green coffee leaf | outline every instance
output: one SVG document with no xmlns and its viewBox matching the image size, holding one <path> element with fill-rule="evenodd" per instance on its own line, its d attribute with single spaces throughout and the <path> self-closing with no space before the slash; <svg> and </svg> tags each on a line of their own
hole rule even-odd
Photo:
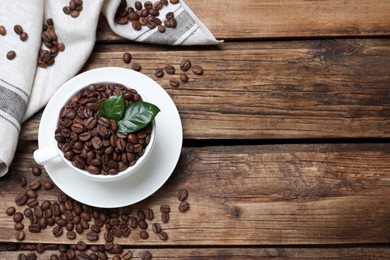
<svg viewBox="0 0 390 260">
<path fill-rule="evenodd" d="M 126 108 L 124 116 L 117 124 L 118 127 L 116 132 L 129 133 L 135 132 L 143 128 L 149 124 L 161 110 L 155 105 L 144 101 L 140 101 L 130 105 Z"/>
<path fill-rule="evenodd" d="M 125 106 L 124 99 L 122 95 L 118 95 L 120 96 L 112 96 L 103 102 L 100 108 L 99 113 L 99 117 L 104 117 L 108 119 L 114 119 L 115 121 L 119 121 L 122 117 L 125 110 Z"/>
</svg>

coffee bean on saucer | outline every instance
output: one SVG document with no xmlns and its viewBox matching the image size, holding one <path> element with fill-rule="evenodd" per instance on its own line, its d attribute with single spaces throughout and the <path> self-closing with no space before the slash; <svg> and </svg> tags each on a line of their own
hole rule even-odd
<svg viewBox="0 0 390 260">
<path fill-rule="evenodd" d="M 6 34 L 6 28 L 2 25 L 0 25 L 0 35 L 5 36 Z"/>
<path fill-rule="evenodd" d="M 13 60 L 16 56 L 16 52 L 12 50 L 10 51 L 6 54 L 7 59 L 9 60 Z"/>
</svg>

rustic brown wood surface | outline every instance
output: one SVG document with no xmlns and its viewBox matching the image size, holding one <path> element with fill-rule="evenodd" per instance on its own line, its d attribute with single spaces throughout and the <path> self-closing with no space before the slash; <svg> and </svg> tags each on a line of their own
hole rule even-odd
<svg viewBox="0 0 390 260">
<path fill-rule="evenodd" d="M 316 1 L 294 0 L 285 1 L 281 0 L 270 1 L 266 0 L 217 1 L 195 0 L 187 0 L 186 3 L 217 38 L 222 39 L 263 38 L 302 37 L 347 36 L 388 36 L 390 32 L 390 2 L 386 0 L 358 0 L 350 1 L 328 0 Z M 98 27 L 97 39 L 101 41 L 122 39 L 114 34 L 107 24 L 104 17 L 101 17 Z"/>
<path fill-rule="evenodd" d="M 153 254 L 153 259 L 166 260 L 189 259 L 210 260 L 214 259 L 223 260 L 242 260 L 265 259 L 272 259 L 276 260 L 281 259 L 322 260 L 367 259 L 365 260 L 378 259 L 387 259 L 390 254 L 390 249 L 385 247 L 365 247 L 359 248 L 286 248 L 205 248 L 183 249 L 179 248 L 153 249 L 147 249 Z M 11 252 L 0 252 L 0 258 L 5 259 L 16 259 L 20 252 L 27 255 L 31 251 Z M 124 249 L 123 255 L 129 251 L 133 254 L 133 259 L 140 259 L 140 255 L 146 249 L 134 248 Z M 58 251 L 48 250 L 41 254 L 37 255 L 43 259 L 48 259 L 53 254 L 58 255 Z M 89 249 L 87 252 L 90 253 Z"/>
<path fill-rule="evenodd" d="M 390 242 L 390 204 L 388 199 L 390 188 L 390 144 L 312 144 L 306 145 L 215 146 L 211 147 L 184 147 L 177 167 L 168 182 L 155 194 L 134 206 L 134 208 L 152 208 L 156 213 L 156 221 L 161 223 L 158 213 L 160 204 L 169 204 L 172 209 L 169 223 L 162 223 L 163 228 L 169 235 L 169 239 L 163 242 L 149 230 L 151 234 L 149 239 L 145 241 L 139 238 L 139 229 L 132 232 L 129 238 L 121 238 L 114 240 L 122 244 L 143 245 L 258 245 L 320 244 L 385 243 Z M 19 177 L 24 176 L 30 181 L 38 178 L 32 175 L 30 169 L 34 165 L 32 154 L 36 147 L 36 142 L 28 141 L 20 144 L 12 172 L 2 180 L 0 208 L 5 209 L 15 205 L 14 199 L 26 190 L 17 184 Z M 7 216 L 4 209 L 0 212 L 0 240 L 6 242 L 15 242 L 12 217 Z M 53 243 L 52 227 L 36 234 L 28 233 L 24 242 L 40 241 L 46 243 Z M 177 192 L 184 188 L 189 190 L 190 211 L 181 214 L 177 209 L 179 202 L 176 196 Z M 40 191 L 39 200 L 55 200 L 59 191 Z M 55 240 L 62 243 L 70 243 L 65 234 Z M 46 174 L 41 177 L 42 181 L 48 178 Z M 98 242 L 104 243 L 102 235 Z M 25 219 L 26 228 L 30 223 Z M 79 237 L 85 239 L 85 233 Z M 23 211 L 25 206 L 17 210 Z"/>
<path fill-rule="evenodd" d="M 150 45 L 142 47 L 138 44 L 108 45 L 98 45 L 83 70 L 107 66 L 130 68 L 131 66 L 123 63 L 122 56 L 125 51 L 132 52 L 133 61 L 141 63 L 143 73 L 151 77 L 164 86 L 178 107 L 182 119 L 185 139 L 265 139 L 276 138 L 280 139 L 299 138 L 366 138 L 390 136 L 390 92 L 389 85 L 390 47 L 386 39 L 339 39 L 333 40 L 271 42 L 226 43 L 218 47 L 210 47 L 203 50 L 196 48 L 169 48 Z M 198 76 L 188 73 L 190 81 L 175 88 L 169 86 L 168 81 L 180 75 L 166 75 L 161 79 L 154 77 L 154 71 L 170 62 L 179 69 L 180 61 L 185 58 L 190 58 L 194 64 L 200 64 L 205 70 L 204 75 Z M 21 135 L 21 139 L 36 139 L 40 116 L 38 116 L 26 124 Z"/>
<path fill-rule="evenodd" d="M 154 79 L 164 87 L 177 106 L 183 123 L 184 144 L 179 162 L 170 179 L 152 196 L 134 205 L 133 209 L 150 208 L 155 211 L 155 219 L 148 222 L 149 239 L 143 241 L 139 236 L 140 228 L 132 230 L 128 238 L 115 238 L 114 242 L 121 244 L 126 252 L 131 249 L 134 259 L 140 259 L 141 252 L 148 249 L 153 255 L 153 259 L 335 259 L 390 259 L 390 89 L 390 0 L 342 1 L 334 0 L 312 1 L 301 0 L 281 1 L 256 0 L 224 1 L 186 0 L 187 4 L 216 37 L 226 41 L 218 46 L 194 46 L 180 47 L 139 44 L 123 39 L 113 33 L 102 15 L 97 28 L 97 44 L 82 71 L 109 66 L 132 68 L 121 59 L 124 52 L 131 52 L 134 61 L 142 65 L 141 72 Z M 51 226 L 36 234 L 28 232 L 28 219 L 23 219 L 26 235 L 22 242 L 16 241 L 13 218 L 5 214 L 7 207 L 16 205 L 14 199 L 28 188 L 19 186 L 19 177 L 26 177 L 28 183 L 33 180 L 45 181 L 50 179 L 45 171 L 39 178 L 31 174 L 31 167 L 35 166 L 32 156 L 36 148 L 41 111 L 23 124 L 15 159 L 8 175 L 0 179 L 0 259 L 17 259 L 19 253 L 25 253 L 23 246 L 40 243 L 73 245 L 81 240 L 91 245 L 104 243 L 103 231 L 96 242 L 88 242 L 85 231 L 73 240 L 66 239 L 65 233 L 59 237 L 54 237 Z M 189 71 L 189 82 L 176 88 L 169 87 L 168 80 L 179 77 L 179 73 L 158 79 L 154 75 L 155 70 L 171 62 L 179 71 L 179 64 L 185 57 L 204 68 L 204 75 L 198 77 Z M 188 189 L 190 208 L 185 214 L 178 211 L 177 192 L 183 188 Z M 170 238 L 163 242 L 150 230 L 153 222 L 159 222 Z M 54 201 L 61 192 L 57 187 L 50 191 L 40 190 L 38 199 Z M 171 205 L 170 222 L 162 223 L 159 208 L 163 204 Z M 44 254 L 38 254 L 38 259 L 48 259 L 54 251 L 47 250 Z M 16 246 L 22 251 L 9 251 L 9 246 Z M 21 213 L 26 206 L 16 207 Z"/>
</svg>

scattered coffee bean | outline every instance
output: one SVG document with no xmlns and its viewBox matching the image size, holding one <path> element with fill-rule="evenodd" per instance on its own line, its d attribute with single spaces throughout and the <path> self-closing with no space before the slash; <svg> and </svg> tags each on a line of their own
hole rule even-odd
<svg viewBox="0 0 390 260">
<path fill-rule="evenodd" d="M 129 64 L 131 61 L 132 57 L 130 53 L 127 52 L 123 54 L 123 59 L 124 63 Z"/>
<path fill-rule="evenodd" d="M 2 25 L 0 25 L 0 35 L 5 36 L 6 34 L 6 28 Z"/>
<path fill-rule="evenodd" d="M 27 185 L 27 181 L 25 177 L 23 177 L 23 176 L 19 178 L 18 182 L 21 187 L 25 187 Z"/>
<path fill-rule="evenodd" d="M 19 195 L 15 200 L 16 205 L 21 206 L 25 205 L 28 199 L 27 195 L 23 194 L 21 195 Z"/>
<path fill-rule="evenodd" d="M 169 213 L 164 212 L 163 214 L 162 212 L 161 218 L 162 222 L 167 223 L 169 222 Z"/>
<path fill-rule="evenodd" d="M 39 243 L 36 245 L 36 249 L 37 253 L 42 254 L 45 252 L 45 245 L 41 243 Z"/>
<path fill-rule="evenodd" d="M 152 254 L 147 250 L 143 251 L 140 255 L 141 259 L 144 260 L 148 260 L 152 259 Z"/>
<path fill-rule="evenodd" d="M 140 232 L 140 238 L 144 240 L 148 239 L 149 237 L 149 235 L 147 231 L 143 230 L 141 231 Z"/>
<path fill-rule="evenodd" d="M 132 65 L 132 69 L 136 71 L 140 71 L 142 67 L 141 66 L 139 63 L 133 63 Z"/>
<path fill-rule="evenodd" d="M 16 52 L 14 51 L 9 51 L 6 55 L 7 59 L 9 60 L 13 60 L 16 56 Z"/>
<path fill-rule="evenodd" d="M 164 25 L 160 25 L 158 26 L 158 30 L 161 34 L 162 33 L 166 32 L 166 27 Z"/>
<path fill-rule="evenodd" d="M 16 212 L 13 216 L 13 221 L 16 223 L 18 223 L 22 221 L 24 217 L 24 215 L 20 212 Z"/>
<path fill-rule="evenodd" d="M 15 239 L 19 241 L 23 240 L 25 238 L 25 234 L 23 230 L 17 230 L 15 233 Z"/>
<path fill-rule="evenodd" d="M 131 259 L 133 256 L 133 255 L 132 251 L 128 250 L 127 251 L 126 250 L 122 256 L 122 259 L 127 260 Z"/>
<path fill-rule="evenodd" d="M 91 231 L 89 232 L 88 232 L 86 236 L 89 241 L 94 241 L 98 240 L 99 237 L 97 233 Z"/>
<path fill-rule="evenodd" d="M 168 234 L 164 231 L 160 231 L 158 234 L 159 238 L 164 241 L 168 239 Z"/>
<path fill-rule="evenodd" d="M 47 181 L 43 184 L 43 188 L 46 190 L 51 190 L 54 186 L 52 182 L 51 181 Z"/>
<path fill-rule="evenodd" d="M 160 211 L 163 213 L 169 213 L 170 211 L 170 206 L 165 204 L 160 206 Z"/>
<path fill-rule="evenodd" d="M 172 4 L 177 4 L 181 1 L 179 0 L 170 0 L 168 1 Z"/>
<path fill-rule="evenodd" d="M 180 75 L 180 79 L 183 83 L 187 83 L 189 79 L 187 75 L 184 73 L 183 73 Z"/>
<path fill-rule="evenodd" d="M 179 206 L 178 208 L 180 212 L 187 212 L 185 211 L 189 210 L 190 206 L 188 202 L 186 201 L 182 201 Z"/>
<path fill-rule="evenodd" d="M 26 32 L 22 32 L 20 35 L 20 40 L 22 41 L 26 41 L 28 38 L 28 34 Z"/>
<path fill-rule="evenodd" d="M 177 198 L 181 201 L 183 201 L 187 199 L 188 195 L 188 190 L 184 189 L 183 189 L 179 191 L 177 195 Z"/>
<path fill-rule="evenodd" d="M 188 59 L 184 59 L 183 61 L 182 59 L 180 66 L 181 70 L 185 72 L 189 70 L 191 68 L 192 64 L 190 60 Z"/>
<path fill-rule="evenodd" d="M 145 213 L 147 219 L 149 220 L 153 220 L 154 218 L 154 213 L 152 209 L 148 208 L 146 211 L 146 215 Z"/>
<path fill-rule="evenodd" d="M 37 166 L 35 166 L 31 168 L 31 171 L 34 176 L 40 176 L 42 172 L 40 168 Z"/>
<path fill-rule="evenodd" d="M 169 74 L 174 74 L 175 73 L 175 69 L 174 66 L 170 65 L 172 64 L 167 64 L 165 67 L 165 71 Z"/>
<path fill-rule="evenodd" d="M 14 229 L 17 230 L 23 230 L 24 228 L 24 224 L 21 222 L 17 222 L 16 224 L 15 222 Z"/>
<path fill-rule="evenodd" d="M 193 67 L 192 65 L 192 70 L 194 74 L 198 75 L 202 75 L 203 73 L 203 69 L 202 67 L 198 65 L 194 65 Z"/>
<path fill-rule="evenodd" d="M 160 233 L 162 230 L 161 225 L 158 223 L 153 223 L 152 226 L 152 231 L 156 234 Z"/>
<path fill-rule="evenodd" d="M 19 35 L 22 33 L 23 33 L 23 29 L 21 25 L 15 25 L 14 28 L 15 33 Z"/>
<path fill-rule="evenodd" d="M 57 225 L 57 226 L 54 227 L 52 231 L 53 235 L 56 237 L 58 237 L 62 235 L 63 233 L 63 227 Z"/>
<path fill-rule="evenodd" d="M 11 206 L 12 207 L 8 207 L 6 210 L 6 214 L 9 216 L 10 216 L 14 215 L 16 211 L 15 207 Z"/>
<path fill-rule="evenodd" d="M 178 80 L 174 79 L 173 79 L 169 81 L 169 84 L 170 86 L 175 88 L 180 86 L 180 82 Z"/>
<path fill-rule="evenodd" d="M 30 189 L 35 190 L 37 190 L 41 188 L 41 182 L 37 180 L 34 180 L 30 182 L 29 185 Z"/>
<path fill-rule="evenodd" d="M 28 228 L 29 232 L 34 233 L 38 233 L 42 230 L 41 229 L 40 227 L 39 224 L 33 223 L 31 224 L 30 224 Z"/>
<path fill-rule="evenodd" d="M 155 76 L 159 78 L 163 77 L 164 74 L 164 70 L 160 68 L 158 68 L 157 70 L 156 68 L 155 75 Z"/>
<path fill-rule="evenodd" d="M 28 198 L 37 198 L 38 195 L 36 191 L 32 189 L 30 189 L 26 191 L 26 194 Z"/>
<path fill-rule="evenodd" d="M 142 3 L 140 1 L 136 1 L 135 4 L 135 6 L 136 10 L 140 11 L 142 8 Z"/>
</svg>

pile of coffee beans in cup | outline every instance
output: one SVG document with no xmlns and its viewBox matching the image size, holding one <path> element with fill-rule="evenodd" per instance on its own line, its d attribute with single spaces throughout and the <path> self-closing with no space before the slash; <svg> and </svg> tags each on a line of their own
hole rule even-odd
<svg viewBox="0 0 390 260">
<path fill-rule="evenodd" d="M 166 14 L 164 19 L 160 18 L 160 12 L 164 6 L 168 6 L 168 4 L 178 4 L 180 0 L 159 0 L 155 2 L 145 1 L 143 5 L 139 0 L 135 2 L 133 7 L 127 7 L 127 0 L 122 0 L 119 6 L 115 16 L 115 22 L 121 25 L 125 25 L 131 22 L 132 28 L 137 31 L 142 29 L 143 26 L 153 29 L 157 27 L 158 32 L 163 33 L 166 31 L 166 28 L 176 28 L 177 24 L 177 21 L 174 16 L 174 12 L 169 12 Z"/>
<path fill-rule="evenodd" d="M 65 237 L 70 241 L 79 241 L 70 245 L 62 244 L 46 244 L 41 243 L 35 244 L 12 244 L 6 248 L 10 251 L 32 251 L 28 253 L 20 253 L 20 259 L 35 259 L 46 251 L 50 251 L 50 259 L 109 259 L 131 259 L 133 255 L 145 260 L 152 258 L 152 253 L 147 250 L 135 250 L 125 249 L 119 244 L 114 242 L 116 238 L 136 239 L 145 240 L 149 238 L 149 234 L 155 234 L 160 240 L 165 241 L 169 239 L 167 233 L 162 226 L 170 220 L 171 206 L 165 203 L 159 206 L 144 208 L 140 205 L 136 204 L 120 208 L 106 209 L 88 206 L 74 200 L 58 190 L 51 181 L 44 181 L 45 176 L 41 176 L 43 171 L 37 166 L 32 166 L 31 171 L 32 176 L 19 176 L 19 185 L 26 189 L 15 198 L 15 205 L 11 205 L 5 210 L 5 214 L 11 218 L 14 223 L 16 241 L 25 241 L 29 233 L 42 233 L 49 228 L 54 238 Z M 188 189 L 182 189 L 177 192 L 177 200 L 179 201 L 178 212 L 183 213 L 189 210 L 188 195 Z M 56 199 L 41 198 L 43 192 L 44 196 L 49 190 Z M 159 207 L 160 217 L 156 216 L 158 211 L 154 207 Z M 105 241 L 99 244 L 101 238 Z"/>
<path fill-rule="evenodd" d="M 114 175 L 134 165 L 137 161 L 144 153 L 146 148 L 150 141 L 153 124 L 151 123 L 142 129 L 132 133 L 124 133 L 116 132 L 117 128 L 117 124 L 115 120 L 99 116 L 99 110 L 102 103 L 111 96 L 116 95 L 122 95 L 125 101 L 125 106 L 143 100 L 135 89 L 127 88 L 123 84 L 107 83 L 100 84 L 91 84 L 83 89 L 78 93 L 71 97 L 70 101 L 61 109 L 59 116 L 58 126 L 55 132 L 55 138 L 58 142 L 58 146 L 63 153 L 65 158 L 71 161 L 73 166 L 85 170 L 91 174 Z"/>
<path fill-rule="evenodd" d="M 37 65 L 42 68 L 46 68 L 53 65 L 55 61 L 55 59 L 59 52 L 61 52 L 65 50 L 65 45 L 59 41 L 58 37 L 55 31 L 54 22 L 52 18 L 48 18 L 43 26 L 43 30 L 41 36 L 42 41 L 43 45 L 48 49 L 41 48 L 39 52 L 38 57 Z"/>
</svg>

